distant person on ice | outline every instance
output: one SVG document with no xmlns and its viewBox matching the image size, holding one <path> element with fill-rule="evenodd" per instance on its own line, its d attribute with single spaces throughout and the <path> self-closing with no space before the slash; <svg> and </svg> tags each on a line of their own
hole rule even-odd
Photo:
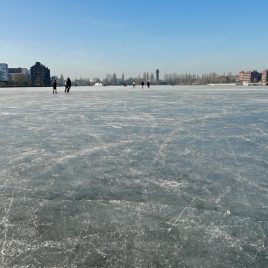
<svg viewBox="0 0 268 268">
<path fill-rule="evenodd" d="M 142 88 L 144 87 L 144 81 L 141 82 Z"/>
<path fill-rule="evenodd" d="M 148 80 L 147 85 L 147 87 L 150 88 L 150 82 Z"/>
<path fill-rule="evenodd" d="M 134 80 L 133 82 L 133 88 L 137 87 L 136 86 L 136 84 Z"/>
<path fill-rule="evenodd" d="M 68 77 L 66 81 L 66 85 L 65 92 L 69 93 L 68 92 L 70 91 L 71 85 L 71 81 L 69 77 Z"/>
<path fill-rule="evenodd" d="M 52 84 L 53 88 L 53 95 L 54 93 L 57 94 L 57 82 L 55 79 Z"/>
</svg>

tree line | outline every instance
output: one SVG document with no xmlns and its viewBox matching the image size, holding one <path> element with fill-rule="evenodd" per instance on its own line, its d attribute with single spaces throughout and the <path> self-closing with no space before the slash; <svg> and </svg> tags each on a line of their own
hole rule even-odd
<svg viewBox="0 0 268 268">
<path fill-rule="evenodd" d="M 164 75 L 164 79 L 163 80 L 166 84 L 175 85 L 196 85 L 217 84 L 222 84 L 235 83 L 236 81 L 236 76 L 231 73 L 225 74 L 220 75 L 214 72 L 212 73 L 205 74 L 199 75 L 187 73 L 185 74 L 175 74 L 177 73 L 172 74 L 168 74 Z"/>
</svg>

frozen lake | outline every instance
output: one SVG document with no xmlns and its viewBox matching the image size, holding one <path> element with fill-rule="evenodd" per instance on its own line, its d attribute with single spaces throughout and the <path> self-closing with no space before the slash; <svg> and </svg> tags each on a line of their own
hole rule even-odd
<svg viewBox="0 0 268 268">
<path fill-rule="evenodd" d="M 59 94 L 53 96 L 52 88 L 0 89 L 0 267 L 268 267 L 268 87 L 191 87 L 154 87 L 150 89 L 114 87 L 100 88 L 72 88 L 70 95 L 63 94 L 63 88 L 58 89 Z"/>
</svg>

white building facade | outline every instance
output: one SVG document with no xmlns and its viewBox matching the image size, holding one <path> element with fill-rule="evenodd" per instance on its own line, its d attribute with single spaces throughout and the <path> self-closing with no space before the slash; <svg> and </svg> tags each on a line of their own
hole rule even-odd
<svg viewBox="0 0 268 268">
<path fill-rule="evenodd" d="M 24 76 L 27 77 L 27 68 L 23 68 L 19 67 L 20 68 L 8 68 L 9 80 L 12 81 L 16 79 L 18 77 Z"/>
</svg>

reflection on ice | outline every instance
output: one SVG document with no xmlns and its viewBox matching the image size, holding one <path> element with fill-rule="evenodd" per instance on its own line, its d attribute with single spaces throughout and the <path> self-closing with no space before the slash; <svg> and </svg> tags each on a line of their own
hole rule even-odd
<svg viewBox="0 0 268 268">
<path fill-rule="evenodd" d="M 51 90 L 42 88 L 24 89 L 0 89 L 0 261 L 1 267 L 265 267 L 268 263 L 267 237 L 268 229 L 268 94 L 267 89 L 199 87 L 154 87 L 146 89 L 105 88 L 76 88 L 67 96 L 59 89 L 59 95 L 53 95 Z"/>
</svg>

